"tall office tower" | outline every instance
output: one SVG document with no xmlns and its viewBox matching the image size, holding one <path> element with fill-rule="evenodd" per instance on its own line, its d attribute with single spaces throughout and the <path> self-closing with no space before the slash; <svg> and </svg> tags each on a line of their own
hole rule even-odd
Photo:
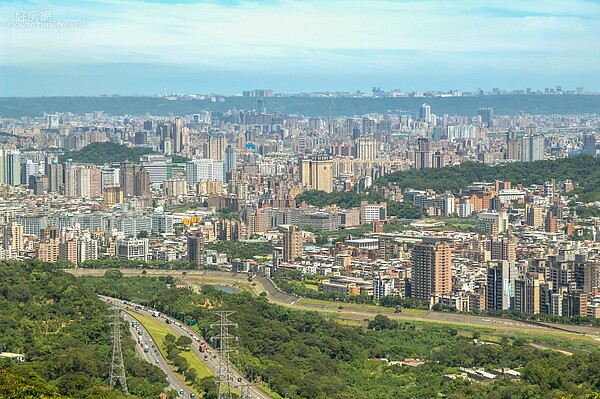
<svg viewBox="0 0 600 399">
<path fill-rule="evenodd" d="M 299 162 L 300 174 L 300 179 L 303 185 L 311 188 L 315 190 L 321 190 L 327 192 L 333 192 L 332 160 L 329 156 L 321 154 L 313 154 L 312 156 L 300 158 Z"/>
<path fill-rule="evenodd" d="M 415 152 L 415 169 L 430 168 L 432 167 L 432 163 L 431 148 L 429 140 L 426 138 L 418 138 L 418 148 Z"/>
<path fill-rule="evenodd" d="M 412 253 L 412 298 L 430 302 L 432 296 L 444 295 L 450 293 L 452 288 L 451 264 L 451 249 L 449 244 L 435 239 L 424 239 L 422 243 L 418 243 L 414 245 Z"/>
<path fill-rule="evenodd" d="M 371 138 L 358 138 L 355 142 L 355 158 L 362 160 L 375 160 L 377 157 L 377 143 L 375 139 Z"/>
<path fill-rule="evenodd" d="M 513 309 L 514 291 L 514 282 L 517 277 L 517 269 L 513 263 L 505 260 L 493 260 L 488 262 L 487 275 L 487 286 L 486 290 L 487 296 L 486 300 L 487 304 L 486 308 L 492 310 L 506 310 Z"/>
<path fill-rule="evenodd" d="M 493 114 L 494 116 L 493 108 L 479 108 L 478 111 L 478 116 L 480 116 L 483 124 L 489 127 L 493 126 Z"/>
<path fill-rule="evenodd" d="M 208 158 L 213 160 L 222 161 L 224 160 L 224 156 L 226 145 L 227 145 L 225 137 L 222 133 L 217 134 L 211 134 L 209 138 L 209 151 Z"/>
<path fill-rule="evenodd" d="M 596 138 L 594 134 L 586 135 L 588 134 L 584 135 L 584 140 L 583 153 L 589 155 L 595 156 L 596 154 Z"/>
<path fill-rule="evenodd" d="M 204 244 L 203 237 L 202 233 L 197 233 L 196 235 L 188 236 L 187 240 L 188 260 L 191 262 L 196 262 L 197 264 L 201 264 L 205 263 L 204 250 Z"/>
<path fill-rule="evenodd" d="M 427 103 L 423 103 L 420 108 L 419 113 L 419 119 L 428 123 L 430 122 L 431 116 L 431 107 Z"/>
<path fill-rule="evenodd" d="M 506 159 L 513 160 L 520 160 L 520 155 L 519 142 L 516 135 L 516 131 L 512 126 L 507 132 L 506 140 L 507 148 L 506 155 Z"/>
<path fill-rule="evenodd" d="M 24 243 L 23 238 L 24 230 L 23 225 L 19 224 L 14 221 L 10 221 L 3 229 L 3 246 L 5 250 L 10 248 L 19 251 L 24 249 Z"/>
<path fill-rule="evenodd" d="M 120 178 L 119 180 L 121 188 L 125 197 L 140 197 L 149 195 L 150 191 L 150 179 L 149 174 L 141 165 L 136 165 L 129 161 L 123 161 L 120 165 Z"/>
<path fill-rule="evenodd" d="M 231 172 L 236 170 L 237 166 L 237 150 L 235 146 L 231 145 L 227 145 L 225 152 L 225 160 L 224 164 L 226 181 L 231 181 Z"/>
<path fill-rule="evenodd" d="M 266 115 L 267 112 L 265 103 L 264 99 L 259 99 L 257 102 L 257 113 L 260 115 Z"/>
<path fill-rule="evenodd" d="M 303 246 L 302 231 L 297 228 L 299 227 L 292 225 L 280 225 L 279 228 L 283 232 L 282 236 L 283 246 L 283 262 L 291 262 L 298 258 L 302 255 L 303 251 Z"/>
</svg>

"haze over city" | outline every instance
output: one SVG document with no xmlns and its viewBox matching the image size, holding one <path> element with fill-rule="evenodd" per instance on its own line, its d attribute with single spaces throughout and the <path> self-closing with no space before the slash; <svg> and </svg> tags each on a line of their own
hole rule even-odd
<svg viewBox="0 0 600 399">
<path fill-rule="evenodd" d="M 250 87 L 271 87 L 277 92 L 300 92 L 334 90 L 369 90 L 372 86 L 413 91 L 461 89 L 465 90 L 504 88 L 584 87 L 592 91 L 599 91 L 600 56 L 592 44 L 599 42 L 600 5 L 595 1 L 504 1 L 498 4 L 476 1 L 287 1 L 95 1 L 79 2 L 34 0 L 28 2 L 0 1 L 0 96 L 34 96 L 120 94 L 149 95 L 167 92 L 190 93 L 199 92 L 238 93 Z M 42 23 L 36 27 L 21 24 L 29 22 Z"/>
</svg>

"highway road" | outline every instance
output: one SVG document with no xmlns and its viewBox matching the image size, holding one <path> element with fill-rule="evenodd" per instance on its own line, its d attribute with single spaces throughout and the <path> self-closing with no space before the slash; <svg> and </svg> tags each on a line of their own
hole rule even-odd
<svg viewBox="0 0 600 399">
<path fill-rule="evenodd" d="M 168 365 L 166 360 L 156 346 L 147 330 L 132 314 L 125 312 L 124 319 L 128 326 L 128 330 L 132 335 L 135 342 L 136 340 L 136 350 L 141 358 L 145 360 L 149 363 L 158 367 L 165 373 L 168 384 L 168 389 L 173 389 L 180 393 L 180 398 L 185 398 L 189 392 L 197 393 L 184 383 L 179 378 Z M 116 306 L 124 310 L 128 307 L 123 305 L 121 301 L 110 297 L 98 296 L 104 301 L 112 306 Z M 141 336 L 136 329 L 131 324 L 133 320 L 138 321 L 138 329 L 142 332 Z M 144 352 L 144 345 L 148 345 L 149 352 Z M 143 343 L 142 345 L 139 344 L 138 337 L 142 337 Z"/>
<path fill-rule="evenodd" d="M 157 319 L 173 332 L 174 336 L 189 336 L 193 342 L 191 346 L 193 353 L 212 370 L 215 375 L 218 375 L 220 357 L 216 350 L 198 333 L 192 329 L 171 318 L 172 323 L 166 323 L 167 316 L 163 314 L 159 313 Z M 271 397 L 257 386 L 249 381 L 230 363 L 230 386 L 235 390 L 244 394 L 243 398 L 254 399 L 270 399 Z M 102 296 L 98 296 L 103 300 L 123 309 L 127 309 L 129 319 L 134 318 L 136 313 L 139 313 L 149 317 L 154 317 L 151 311 L 146 309 L 140 305 L 128 302 L 127 305 L 120 300 L 113 298 Z M 186 393 L 190 391 L 189 387 L 182 383 L 168 366 L 160 351 L 158 349 L 153 357 L 152 355 L 148 356 L 156 362 L 158 356 L 160 356 L 159 365 L 167 375 L 169 381 L 176 390 L 184 389 Z M 200 343 L 205 343 L 207 346 L 206 352 L 201 352 L 199 347 Z M 144 327 L 143 332 L 145 337 L 151 337 Z M 135 310 L 138 305 L 140 308 Z"/>
<path fill-rule="evenodd" d="M 519 333 L 536 334 L 542 331 L 546 333 L 561 332 L 562 335 L 571 333 L 576 340 L 578 335 L 586 335 L 595 339 L 595 343 L 600 345 L 600 341 L 597 340 L 600 333 L 600 327 L 594 327 L 548 323 L 531 324 L 505 318 L 487 317 L 457 313 L 439 312 L 428 312 L 420 314 L 411 314 L 405 313 L 395 314 L 384 308 L 377 309 L 372 306 L 350 306 L 341 302 L 331 302 L 331 306 L 304 302 L 299 297 L 281 292 L 270 279 L 263 277 L 255 277 L 251 287 L 256 294 L 266 291 L 268 299 L 275 303 L 305 310 L 311 310 L 335 314 L 337 318 L 342 319 L 361 322 L 368 318 L 372 318 L 377 314 L 384 314 L 393 319 L 400 321 L 420 321 L 466 325 L 477 327 L 492 328 L 507 333 Z M 177 277 L 197 286 L 204 284 L 231 285 L 248 284 L 246 274 L 207 270 L 168 270 L 146 269 L 146 275 L 153 276 L 170 276 Z M 70 273 L 78 276 L 85 275 L 102 275 L 107 271 L 100 269 L 64 269 Z M 120 269 L 125 276 L 139 276 L 143 271 L 139 269 Z"/>
</svg>

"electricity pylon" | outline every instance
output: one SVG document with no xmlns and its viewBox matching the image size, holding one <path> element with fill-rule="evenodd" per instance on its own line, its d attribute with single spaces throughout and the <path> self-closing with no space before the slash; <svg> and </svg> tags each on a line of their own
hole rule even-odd
<svg viewBox="0 0 600 399">
<path fill-rule="evenodd" d="M 121 317 L 121 313 L 120 308 L 114 307 L 113 320 L 112 324 L 113 326 L 113 345 L 110 375 L 110 387 L 114 389 L 117 382 L 121 385 L 121 389 L 126 393 L 124 394 L 129 395 L 126 378 L 126 375 L 121 344 L 120 324 L 122 324 Z"/>
</svg>

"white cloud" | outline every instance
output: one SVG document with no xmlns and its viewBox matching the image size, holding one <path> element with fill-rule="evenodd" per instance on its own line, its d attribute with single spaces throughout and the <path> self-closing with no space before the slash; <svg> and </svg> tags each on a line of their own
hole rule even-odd
<svg viewBox="0 0 600 399">
<path fill-rule="evenodd" d="M 168 64 L 246 69 L 280 65 L 287 68 L 335 68 L 339 66 L 380 69 L 416 67 L 420 64 L 439 62 L 451 65 L 487 65 L 498 62 L 524 62 L 523 68 L 539 67 L 541 59 L 566 60 L 564 64 L 577 68 L 574 60 L 600 70 L 599 56 L 592 49 L 600 44 L 600 6 L 594 2 L 557 0 L 507 1 L 492 3 L 473 0 L 460 2 L 448 0 L 418 1 L 283 1 L 274 3 L 242 2 L 234 6 L 211 3 L 163 4 L 114 0 L 105 2 L 90 2 L 76 5 L 54 2 L 36 1 L 26 9 L 52 9 L 54 20 L 85 21 L 88 26 L 78 29 L 12 29 L 0 24 L 0 62 L 4 65 L 119 62 Z M 15 12 L 15 3 L 0 4 L 0 18 L 11 21 Z"/>
</svg>

